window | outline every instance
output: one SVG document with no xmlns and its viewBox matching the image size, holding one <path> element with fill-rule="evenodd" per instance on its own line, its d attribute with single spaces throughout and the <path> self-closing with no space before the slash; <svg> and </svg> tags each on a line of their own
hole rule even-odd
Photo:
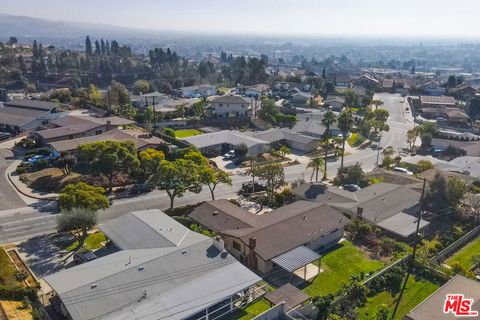
<svg viewBox="0 0 480 320">
<path fill-rule="evenodd" d="M 96 130 L 95 133 L 95 135 L 100 135 L 102 132 L 102 130 Z"/>
<path fill-rule="evenodd" d="M 73 135 L 69 135 L 69 139 L 72 140 L 74 138 Z"/>
<path fill-rule="evenodd" d="M 48 120 L 44 120 L 40 123 L 43 125 L 44 125 L 48 124 Z"/>
<path fill-rule="evenodd" d="M 234 241 L 233 242 L 233 248 L 238 251 L 240 252 L 241 250 L 241 246 L 238 242 Z"/>
</svg>

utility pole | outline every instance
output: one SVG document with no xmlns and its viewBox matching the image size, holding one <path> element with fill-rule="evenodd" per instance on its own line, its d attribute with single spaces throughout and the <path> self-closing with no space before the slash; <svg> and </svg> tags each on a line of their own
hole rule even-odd
<svg viewBox="0 0 480 320">
<path fill-rule="evenodd" d="M 395 306 L 391 319 L 394 320 L 397 311 L 404 292 L 411 273 L 413 272 L 415 265 L 415 260 L 417 248 L 420 238 L 419 230 L 420 232 L 420 224 L 423 212 L 424 206 L 424 202 L 426 182 L 426 178 L 424 178 L 423 183 L 422 191 L 420 201 L 420 208 L 419 215 L 417 221 L 415 240 L 411 259 L 410 266 L 407 267 L 407 274 L 404 281 L 402 288 Z"/>
<path fill-rule="evenodd" d="M 107 91 L 108 105 L 108 116 L 111 116 L 111 103 L 110 90 L 110 86 Z"/>
<path fill-rule="evenodd" d="M 152 100 L 153 116 L 153 129 L 155 132 L 156 128 L 156 117 L 155 100 L 155 96 L 152 96 Z"/>
</svg>

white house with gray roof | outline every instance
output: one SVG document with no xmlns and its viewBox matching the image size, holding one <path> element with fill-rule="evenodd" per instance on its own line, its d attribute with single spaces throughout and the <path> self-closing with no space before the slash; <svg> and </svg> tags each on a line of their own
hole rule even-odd
<svg viewBox="0 0 480 320">
<path fill-rule="evenodd" d="M 216 319 L 233 311 L 241 300 L 248 301 L 251 290 L 261 279 L 224 250 L 222 241 L 210 238 L 194 232 L 159 210 L 147 210 L 126 214 L 99 227 L 120 251 L 45 277 L 45 281 L 51 286 L 61 301 L 61 308 L 65 315 L 74 320 L 101 319 L 120 319 L 124 320 L 143 319 L 149 320 L 160 319 Z"/>
<path fill-rule="evenodd" d="M 249 116 L 249 111 L 253 109 L 254 100 L 253 98 L 249 98 L 236 95 L 228 95 L 226 96 L 221 96 L 213 99 L 210 103 L 210 105 L 207 109 L 207 118 L 215 119 L 230 118 L 240 118 Z"/>
</svg>

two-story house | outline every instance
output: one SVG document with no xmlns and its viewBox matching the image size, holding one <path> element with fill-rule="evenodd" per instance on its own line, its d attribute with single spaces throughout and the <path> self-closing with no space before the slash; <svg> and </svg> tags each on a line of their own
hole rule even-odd
<svg viewBox="0 0 480 320">
<path fill-rule="evenodd" d="M 213 119 L 230 118 L 234 118 L 249 117 L 249 110 L 252 110 L 254 102 L 254 98 L 249 98 L 236 95 L 229 95 L 227 96 L 221 96 L 213 99 L 210 103 L 210 105 L 207 109 L 207 118 Z"/>
</svg>

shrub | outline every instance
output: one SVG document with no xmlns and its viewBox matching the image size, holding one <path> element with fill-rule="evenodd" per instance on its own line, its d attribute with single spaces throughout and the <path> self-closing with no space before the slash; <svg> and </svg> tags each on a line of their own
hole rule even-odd
<svg viewBox="0 0 480 320">
<path fill-rule="evenodd" d="M 43 159 L 38 161 L 34 164 L 33 168 L 35 171 L 39 171 L 44 169 L 48 167 L 49 163 L 48 160 Z"/>
<path fill-rule="evenodd" d="M 358 146 L 365 142 L 366 138 L 361 134 L 358 134 L 355 139 L 353 143 L 353 146 Z"/>
<path fill-rule="evenodd" d="M 47 156 L 51 153 L 49 148 L 47 147 L 40 147 L 42 148 L 38 148 L 32 149 L 30 150 L 25 153 L 25 156 L 28 157 L 35 155 L 42 155 Z"/>
<path fill-rule="evenodd" d="M 31 170 L 31 166 L 27 164 L 20 164 L 16 169 L 15 173 L 16 172 L 19 175 L 21 175 L 30 171 Z"/>
<path fill-rule="evenodd" d="M 433 137 L 431 133 L 424 133 L 423 135 L 422 133 L 421 140 L 422 146 L 431 146 L 431 144 Z"/>
</svg>

